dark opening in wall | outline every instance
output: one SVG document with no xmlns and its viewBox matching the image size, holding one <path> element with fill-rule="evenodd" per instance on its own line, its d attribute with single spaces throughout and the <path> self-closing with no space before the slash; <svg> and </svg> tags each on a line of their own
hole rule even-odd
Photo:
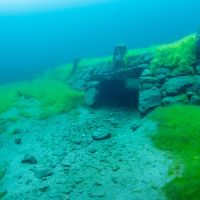
<svg viewBox="0 0 200 200">
<path fill-rule="evenodd" d="M 101 82 L 99 88 L 99 92 L 98 101 L 100 105 L 108 106 L 121 107 L 134 107 L 136 110 L 138 107 L 139 91 L 137 85 L 139 83 L 135 82 L 131 87 L 131 84 L 127 84 L 127 81 L 123 80 L 105 80 Z"/>
</svg>

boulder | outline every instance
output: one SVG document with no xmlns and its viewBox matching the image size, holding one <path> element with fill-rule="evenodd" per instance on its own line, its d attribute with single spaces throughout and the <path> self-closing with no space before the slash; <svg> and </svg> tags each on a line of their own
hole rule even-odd
<svg viewBox="0 0 200 200">
<path fill-rule="evenodd" d="M 166 94 L 164 95 L 171 95 L 175 96 L 179 95 L 183 92 L 185 92 L 187 88 L 192 86 L 195 81 L 195 77 L 193 76 L 180 76 L 178 77 L 174 77 L 170 79 L 165 83 L 164 84 L 162 88 L 162 92 Z"/>
<path fill-rule="evenodd" d="M 141 90 L 139 96 L 139 112 L 140 110 L 141 114 L 145 114 L 154 108 L 160 105 L 161 105 L 161 99 L 162 101 L 160 89 L 155 87 L 153 88 L 152 88 L 145 90 Z"/>
<path fill-rule="evenodd" d="M 99 92 L 97 88 L 93 87 L 91 88 L 90 88 L 86 91 L 85 96 L 85 103 L 90 106 L 94 106 L 97 105 L 98 101 L 98 96 Z"/>
<path fill-rule="evenodd" d="M 162 101 L 163 105 L 168 106 L 166 105 L 175 104 L 184 104 L 188 103 L 188 100 L 186 95 L 181 95 L 177 96 L 169 96 L 162 99 Z"/>
</svg>

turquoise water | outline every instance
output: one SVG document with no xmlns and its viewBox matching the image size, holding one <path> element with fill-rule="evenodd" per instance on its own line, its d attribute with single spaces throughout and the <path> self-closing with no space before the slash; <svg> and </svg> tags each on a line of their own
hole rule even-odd
<svg viewBox="0 0 200 200">
<path fill-rule="evenodd" d="M 200 31 L 200 11 L 200 1 L 194 0 L 59 0 L 28 0 L 8 0 L 0 3 L 0 200 L 188 200 L 200 200 L 200 159 L 199 155 L 200 137 L 199 118 L 200 106 Z"/>
<path fill-rule="evenodd" d="M 0 15 L 1 33 L 0 42 L 1 46 L 0 51 L 1 58 L 0 63 L 0 82 L 10 81 L 18 79 L 29 79 L 29 77 L 48 68 L 69 62 L 77 57 L 83 58 L 105 56 L 112 54 L 114 45 L 118 43 L 123 43 L 127 44 L 128 48 L 137 48 L 146 47 L 153 44 L 157 44 L 169 42 L 176 40 L 188 34 L 195 32 L 199 24 L 200 15 L 199 10 L 200 3 L 196 0 L 166 0 L 162 1 L 154 0 L 142 0 L 138 1 L 126 0 L 112 0 L 114 1 L 105 2 L 98 4 L 87 5 L 79 7 L 67 8 L 63 6 L 62 10 L 57 8 L 49 10 L 28 10 L 27 12 L 9 13 L 1 11 Z"/>
</svg>

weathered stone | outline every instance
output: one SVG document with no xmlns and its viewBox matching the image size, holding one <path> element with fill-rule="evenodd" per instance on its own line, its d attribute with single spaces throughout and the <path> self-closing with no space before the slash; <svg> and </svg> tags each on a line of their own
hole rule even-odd
<svg viewBox="0 0 200 200">
<path fill-rule="evenodd" d="M 142 72 L 141 77 L 145 77 L 148 76 L 146 77 L 152 76 L 152 71 L 149 69 L 147 68 Z"/>
<path fill-rule="evenodd" d="M 181 76 L 179 77 L 175 77 L 170 79 L 163 85 L 162 90 L 163 91 L 164 91 L 169 95 L 178 95 L 183 92 L 186 91 L 187 88 L 191 86 L 192 86 L 195 81 L 195 77 L 193 76 Z"/>
<path fill-rule="evenodd" d="M 40 186 L 39 191 L 44 192 L 45 192 L 49 189 L 49 185 L 45 185 L 47 184 Z"/>
<path fill-rule="evenodd" d="M 143 114 L 145 114 L 152 109 L 160 105 L 161 105 L 161 93 L 159 89 L 157 88 L 150 88 L 152 89 L 142 90 L 140 91 L 139 98 L 139 111 Z"/>
<path fill-rule="evenodd" d="M 144 54 L 138 54 L 130 56 L 126 59 L 127 61 L 127 67 L 132 67 L 130 68 L 135 67 L 136 67 L 140 65 L 147 64 L 149 66 L 150 63 L 152 59 L 152 54 L 148 53 Z"/>
<path fill-rule="evenodd" d="M 198 75 L 196 76 L 194 76 L 194 82 L 191 87 L 187 88 L 187 92 L 196 92 L 200 91 L 200 76 Z"/>
<path fill-rule="evenodd" d="M 141 85 L 140 83 L 141 88 L 140 86 L 141 91 L 142 90 L 150 89 L 151 88 L 155 87 L 155 85 L 151 84 L 145 84 Z"/>
<path fill-rule="evenodd" d="M 37 164 L 38 163 L 37 159 L 33 156 L 29 154 L 25 154 L 23 160 L 20 162 L 24 163 L 33 164 Z"/>
<path fill-rule="evenodd" d="M 97 103 L 98 99 L 98 95 L 99 93 L 98 89 L 93 87 L 94 88 L 91 88 L 86 91 L 85 98 L 85 103 L 90 106 L 95 106 L 98 102 Z"/>
<path fill-rule="evenodd" d="M 53 174 L 52 170 L 47 168 L 42 168 L 44 169 L 36 169 L 34 172 L 36 177 L 40 179 L 43 178 L 50 176 Z"/>
<path fill-rule="evenodd" d="M 92 82 L 88 82 L 87 85 L 87 89 L 92 88 L 98 88 L 99 84 L 100 84 L 99 81 L 90 81 Z"/>
<path fill-rule="evenodd" d="M 167 67 L 163 68 L 157 68 L 153 70 L 153 76 L 157 78 L 155 79 L 158 79 L 162 84 L 166 79 L 166 78 L 170 76 L 170 72 L 169 68 L 165 68 Z"/>
<path fill-rule="evenodd" d="M 116 45 L 114 49 L 113 58 L 113 62 L 116 70 L 117 69 L 118 69 L 125 66 L 126 64 L 125 65 L 125 61 L 124 59 L 127 52 L 127 48 L 126 45 L 122 44 L 118 45 Z"/>
<path fill-rule="evenodd" d="M 143 84 L 154 84 L 159 83 L 159 80 L 157 78 L 151 77 L 141 77 L 140 79 L 140 83 Z"/>
<path fill-rule="evenodd" d="M 196 95 L 194 96 L 192 96 L 190 100 L 190 104 L 196 105 L 200 105 L 200 97 Z"/>
<path fill-rule="evenodd" d="M 72 75 L 76 73 L 78 68 L 78 66 L 80 62 L 80 58 L 77 58 L 73 60 L 72 74 Z"/>
<path fill-rule="evenodd" d="M 196 50 L 197 60 L 197 64 L 200 64 L 200 28 L 199 28 L 196 35 Z"/>
<path fill-rule="evenodd" d="M 188 100 L 186 95 L 181 95 L 177 96 L 170 96 L 163 98 L 162 102 L 164 106 L 165 105 L 166 107 L 166 105 L 175 104 L 184 103 L 184 104 L 188 103 Z"/>
<path fill-rule="evenodd" d="M 92 138 L 95 140 L 102 140 L 109 139 L 111 137 L 111 133 L 107 132 L 96 131 L 92 133 Z"/>
</svg>

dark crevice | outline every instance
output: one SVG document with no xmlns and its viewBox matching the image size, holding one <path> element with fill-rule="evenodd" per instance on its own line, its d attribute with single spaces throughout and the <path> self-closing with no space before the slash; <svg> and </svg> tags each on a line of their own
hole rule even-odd
<svg viewBox="0 0 200 200">
<path fill-rule="evenodd" d="M 100 106 L 104 106 L 121 107 L 132 107 L 136 109 L 138 108 L 138 104 L 139 94 L 138 89 L 132 88 L 127 87 L 126 81 L 122 80 L 105 80 L 101 82 L 99 88 L 99 92 L 98 101 Z"/>
</svg>

